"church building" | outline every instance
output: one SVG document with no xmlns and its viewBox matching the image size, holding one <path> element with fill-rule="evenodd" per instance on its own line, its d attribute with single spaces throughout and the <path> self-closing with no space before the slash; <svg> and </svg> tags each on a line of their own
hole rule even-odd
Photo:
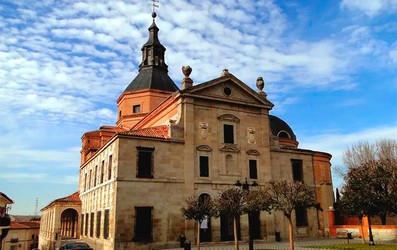
<svg viewBox="0 0 397 250">
<path fill-rule="evenodd" d="M 177 84 L 169 76 L 165 56 L 166 48 L 161 44 L 158 36 L 159 30 L 155 22 L 156 13 L 152 13 L 153 21 L 150 27 L 148 41 L 141 47 L 142 59 L 138 74 L 117 98 L 117 120 L 115 126 L 101 126 L 98 130 L 86 132 L 82 137 L 81 162 L 78 188 L 81 204 L 79 215 L 79 237 L 95 249 L 160 249 L 179 246 L 179 236 L 184 234 L 189 241 L 195 241 L 195 223 L 185 220 L 180 210 L 187 197 L 195 195 L 204 199 L 217 197 L 222 191 L 234 186 L 238 182 L 256 183 L 260 186 L 273 179 L 287 179 L 301 181 L 316 188 L 316 199 L 321 209 L 296 210 L 294 221 L 296 235 L 303 237 L 315 237 L 328 236 L 328 208 L 333 205 L 333 192 L 330 165 L 331 154 L 299 148 L 296 135 L 287 123 L 270 113 L 274 105 L 267 99 L 262 78 L 255 76 L 257 89 L 252 89 L 227 70 L 220 70 L 220 77 L 195 84 L 190 77 L 192 70 L 188 65 L 182 68 L 181 83 Z M 288 239 L 288 222 L 280 212 L 262 212 L 252 215 L 251 227 L 253 236 L 256 240 L 275 241 L 275 231 L 281 232 L 281 238 Z M 205 242 L 233 241 L 233 221 L 229 217 L 210 218 L 202 225 L 201 240 Z M 248 240 L 248 216 L 241 216 L 238 227 L 240 240 Z"/>
</svg>

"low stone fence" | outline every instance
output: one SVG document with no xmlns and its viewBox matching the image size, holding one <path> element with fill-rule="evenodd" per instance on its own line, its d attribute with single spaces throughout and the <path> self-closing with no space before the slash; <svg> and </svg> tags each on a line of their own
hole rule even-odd
<svg viewBox="0 0 397 250">
<path fill-rule="evenodd" d="M 364 225 L 362 230 L 360 225 L 334 225 L 330 230 L 330 235 L 339 238 L 346 238 L 348 237 L 347 233 L 351 233 L 352 238 L 360 238 L 365 237 L 365 239 L 369 239 L 369 229 L 367 225 Z M 371 226 L 374 239 L 375 240 L 388 241 L 397 240 L 397 226 L 393 225 L 373 225 Z"/>
</svg>

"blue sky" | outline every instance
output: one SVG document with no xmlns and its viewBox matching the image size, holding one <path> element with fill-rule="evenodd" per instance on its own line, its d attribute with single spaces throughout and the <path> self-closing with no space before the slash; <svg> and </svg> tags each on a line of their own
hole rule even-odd
<svg viewBox="0 0 397 250">
<path fill-rule="evenodd" d="M 156 22 L 160 30 L 160 40 L 167 49 L 166 56 L 170 76 L 179 85 L 183 77 L 181 66 L 189 64 L 193 69 L 192 77 L 196 84 L 218 77 L 224 68 L 255 89 L 255 81 L 258 76 L 264 77 L 266 84 L 264 89 L 275 106 L 271 113 L 288 122 L 296 134 L 301 147 L 328 152 L 333 155 L 332 168 L 343 167 L 342 152 L 356 142 L 397 137 L 397 0 L 332 0 L 316 1 L 286 0 L 280 1 L 262 0 L 205 0 L 199 1 L 161 0 Z M 15 1 L 1 0 L 0 5 L 0 167 L 0 190 L 15 200 L 11 214 L 34 214 L 36 197 L 40 209 L 56 198 L 66 196 L 77 190 L 81 137 L 84 132 L 97 129 L 100 125 L 114 125 L 116 120 L 116 99 L 136 75 L 141 56 L 140 48 L 146 42 L 151 21 L 149 1 L 52 0 L 32 1 Z M 334 173 L 334 186 L 341 186 L 341 177 Z"/>
</svg>

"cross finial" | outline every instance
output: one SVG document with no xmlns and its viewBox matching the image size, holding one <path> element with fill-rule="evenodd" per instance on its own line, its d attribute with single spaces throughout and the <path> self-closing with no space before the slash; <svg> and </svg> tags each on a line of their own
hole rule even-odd
<svg viewBox="0 0 397 250">
<path fill-rule="evenodd" d="M 156 8 L 159 8 L 159 0 L 149 0 L 153 3 L 149 4 L 152 5 L 152 14 L 153 20 L 156 16 L 156 11 L 155 13 Z"/>
</svg>

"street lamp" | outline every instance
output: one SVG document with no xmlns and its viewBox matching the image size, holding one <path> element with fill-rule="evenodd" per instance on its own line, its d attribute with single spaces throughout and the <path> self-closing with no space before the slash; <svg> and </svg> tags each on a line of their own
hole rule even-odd
<svg viewBox="0 0 397 250">
<path fill-rule="evenodd" d="M 252 184 L 249 184 L 246 177 L 244 183 L 242 183 L 238 180 L 236 181 L 235 186 L 242 187 L 242 189 L 248 192 L 249 192 L 250 185 L 251 187 L 255 187 L 259 185 L 254 180 Z M 252 213 L 250 212 L 248 212 L 248 218 L 249 236 L 249 250 L 253 250 L 254 249 L 253 245 L 252 228 L 251 229 Z"/>
</svg>

